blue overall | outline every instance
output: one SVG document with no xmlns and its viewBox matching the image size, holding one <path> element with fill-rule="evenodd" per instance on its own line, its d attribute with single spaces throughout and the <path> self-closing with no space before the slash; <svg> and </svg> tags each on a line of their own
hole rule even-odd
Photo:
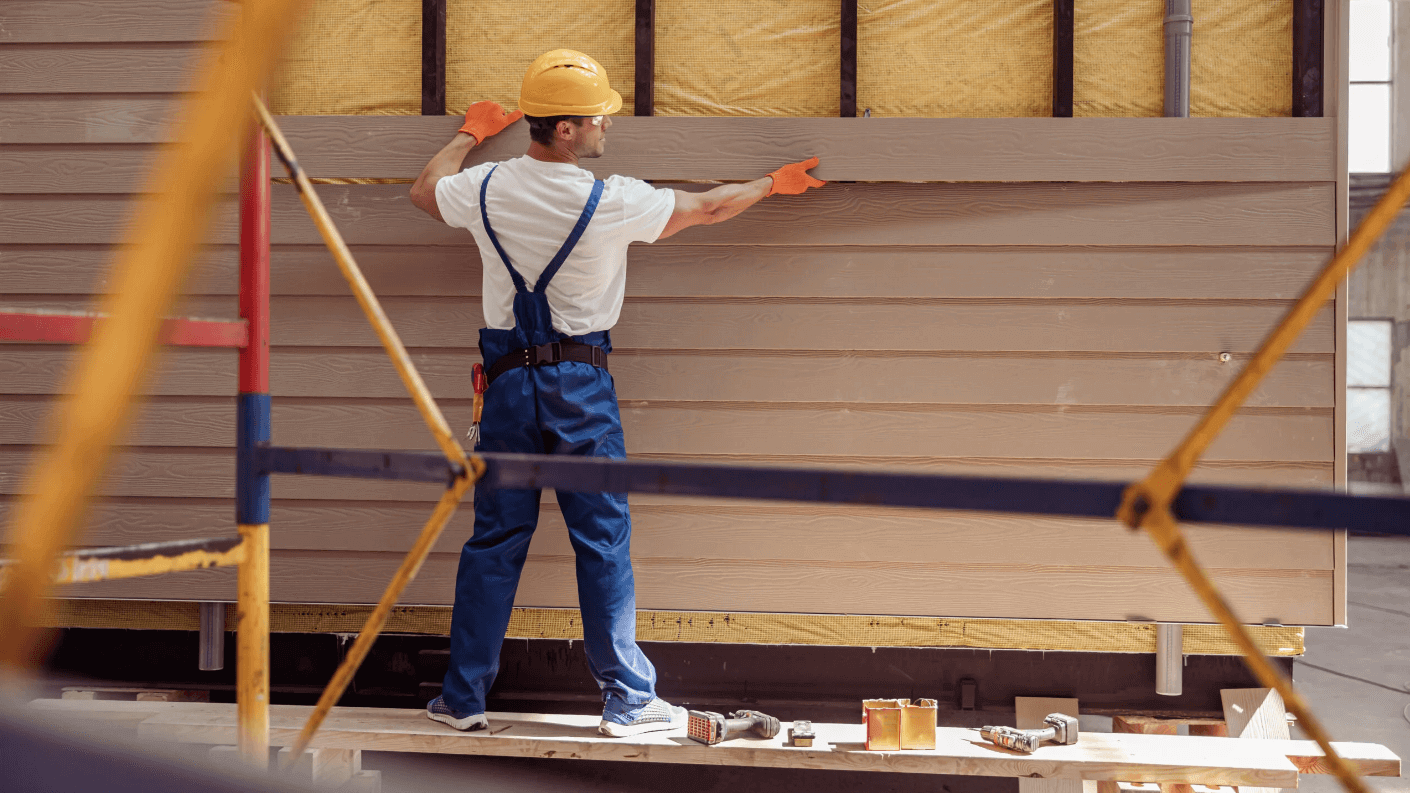
<svg viewBox="0 0 1410 793">
<path fill-rule="evenodd" d="M 475 532 L 463 548 L 458 569 L 451 629 L 451 657 L 442 692 L 446 705 L 458 712 L 477 714 L 485 711 L 486 695 L 498 671 L 500 653 L 522 569 L 539 516 L 541 490 L 475 488 Z M 634 581 L 630 557 L 630 517 L 626 493 L 558 492 L 557 497 L 576 556 L 576 579 L 589 669 L 601 688 L 606 709 L 619 713 L 632 710 L 654 699 L 655 669 L 637 645 Z M 508 370 L 495 379 L 485 394 L 478 451 L 578 455 L 625 459 L 625 447 L 613 380 L 607 370 L 585 363 L 568 361 Z M 530 291 L 502 248 L 489 222 L 485 200 L 492 169 L 480 187 L 480 210 L 485 230 L 514 281 L 514 329 L 481 329 L 480 346 L 486 371 L 505 353 L 568 339 L 612 351 L 608 331 L 569 337 L 553 329 L 546 289 L 591 221 L 604 187 L 598 179 L 575 228 Z"/>
</svg>

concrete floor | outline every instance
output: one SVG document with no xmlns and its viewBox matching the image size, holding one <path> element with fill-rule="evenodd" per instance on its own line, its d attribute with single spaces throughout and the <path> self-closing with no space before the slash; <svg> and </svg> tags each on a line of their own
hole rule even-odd
<svg viewBox="0 0 1410 793">
<path fill-rule="evenodd" d="M 1335 740 L 1376 742 L 1385 745 L 1410 764 L 1410 539 L 1355 537 L 1349 539 L 1348 570 L 1348 628 L 1308 628 L 1306 636 L 1306 654 L 1296 662 L 1294 675 L 1299 689 Z M 1303 776 L 1301 789 L 1315 793 L 1340 789 L 1333 778 Z M 1410 779 L 1368 779 L 1374 789 L 1382 791 L 1410 792 Z"/>
</svg>

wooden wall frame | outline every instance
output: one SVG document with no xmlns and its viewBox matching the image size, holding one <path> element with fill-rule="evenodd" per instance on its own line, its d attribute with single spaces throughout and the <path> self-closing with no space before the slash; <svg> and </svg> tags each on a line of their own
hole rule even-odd
<svg viewBox="0 0 1410 793">
<path fill-rule="evenodd" d="M 421 61 L 421 114 L 427 116 L 442 116 L 446 114 L 446 88 L 447 0 L 422 0 Z"/>
</svg>

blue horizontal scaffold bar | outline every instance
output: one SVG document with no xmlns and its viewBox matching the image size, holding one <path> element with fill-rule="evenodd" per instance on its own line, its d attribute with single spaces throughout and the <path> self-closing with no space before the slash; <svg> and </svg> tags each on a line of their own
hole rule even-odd
<svg viewBox="0 0 1410 793">
<path fill-rule="evenodd" d="M 440 453 L 408 452 L 388 452 L 336 449 L 257 446 L 252 451 L 255 467 L 260 473 L 280 473 L 343 477 L 385 479 L 436 482 L 448 486 L 464 472 L 462 467 L 449 461 Z"/>
<path fill-rule="evenodd" d="M 488 469 L 477 486 L 516 489 L 552 489 L 588 492 L 628 492 L 978 511 L 1087 518 L 1113 518 L 1127 484 L 1119 482 L 962 476 L 950 474 L 637 461 L 563 456 L 481 453 Z M 1328 491 L 1306 491 L 1190 484 L 1177 495 L 1173 511 L 1179 521 L 1319 529 L 1338 528 L 1410 536 L 1410 499 L 1349 495 Z M 269 473 L 293 473 L 449 482 L 461 470 L 437 453 L 264 448 L 256 450 L 257 462 Z"/>
</svg>

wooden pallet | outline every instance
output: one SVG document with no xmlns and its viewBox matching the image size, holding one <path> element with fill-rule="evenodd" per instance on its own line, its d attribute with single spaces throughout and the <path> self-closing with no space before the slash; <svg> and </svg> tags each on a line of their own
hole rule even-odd
<svg viewBox="0 0 1410 793">
<path fill-rule="evenodd" d="M 818 737 L 813 748 L 786 747 L 782 736 L 771 740 L 739 739 L 708 748 L 677 733 L 654 733 L 623 740 L 598 735 L 596 716 L 491 713 L 489 731 L 466 734 L 428 720 L 420 709 L 335 708 L 311 745 L 316 748 L 765 767 L 1146 782 L 1296 787 L 1299 772 L 1316 773 L 1322 752 L 1310 741 L 1231 741 L 1223 738 L 1099 733 L 1085 733 L 1074 746 L 1045 745 L 1032 755 L 1022 755 L 990 745 L 973 729 L 939 727 L 934 751 L 872 752 L 864 750 L 861 724 L 814 724 Z M 92 718 L 139 718 L 138 735 L 149 740 L 204 744 L 228 744 L 236 741 L 236 706 L 224 704 L 57 700 L 35 700 L 33 708 L 53 714 L 67 713 Z M 1401 761 L 1384 746 L 1343 742 L 1338 749 L 1360 763 L 1364 774 L 1398 776 Z M 274 705 L 270 710 L 272 744 L 292 744 L 311 707 Z"/>
</svg>

